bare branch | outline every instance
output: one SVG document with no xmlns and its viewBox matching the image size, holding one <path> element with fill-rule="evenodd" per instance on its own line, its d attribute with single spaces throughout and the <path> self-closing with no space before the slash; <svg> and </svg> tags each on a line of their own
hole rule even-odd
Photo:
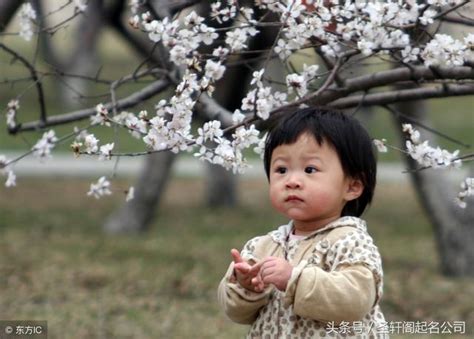
<svg viewBox="0 0 474 339">
<path fill-rule="evenodd" d="M 392 114 L 398 118 L 402 118 L 410 123 L 411 123 L 425 130 L 452 142 L 468 149 L 471 145 L 465 143 L 459 140 L 439 131 L 411 117 L 406 114 L 404 114 L 397 109 L 389 105 L 384 105 L 383 107 L 389 111 Z"/>
<path fill-rule="evenodd" d="M 364 106 L 379 105 L 385 105 L 397 102 L 400 102 L 416 100 L 432 98 L 439 98 L 453 96 L 461 96 L 474 94 L 474 85 L 448 85 L 444 86 L 440 86 L 429 88 L 422 88 L 403 90 L 399 90 L 365 95 L 360 95 L 339 99 L 327 105 L 341 109 L 355 107 L 360 104 Z"/>
<path fill-rule="evenodd" d="M 474 20 L 466 18 L 464 18 L 452 15 L 449 15 L 442 18 L 443 21 L 458 24 L 460 24 L 473 27 L 474 25 Z"/>
<path fill-rule="evenodd" d="M 40 120 L 45 122 L 47 117 L 46 114 L 46 109 L 44 96 L 43 87 L 41 81 L 38 76 L 37 72 L 34 66 L 27 60 L 22 56 L 2 43 L 0 43 L 0 48 L 4 50 L 14 57 L 14 58 L 19 60 L 29 71 L 32 79 L 37 89 L 40 108 Z"/>
<path fill-rule="evenodd" d="M 393 85 L 399 82 L 404 82 L 409 81 L 413 82 L 422 81 L 433 81 L 437 79 L 442 79 L 465 80 L 474 79 L 474 68 L 465 66 L 448 68 L 448 67 L 429 68 L 422 66 L 416 66 L 411 68 L 405 67 L 359 76 L 345 80 L 345 86 L 341 88 L 331 87 L 312 101 L 312 104 L 325 104 L 359 91 L 367 91 L 379 87 Z"/>
<path fill-rule="evenodd" d="M 95 107 L 94 107 L 50 117 L 44 122 L 40 121 L 29 122 L 21 125 L 14 130 L 9 130 L 10 133 L 14 134 L 18 132 L 36 130 L 51 126 L 64 124 L 88 118 L 96 113 Z M 167 79 L 161 79 L 149 85 L 125 98 L 116 101 L 116 105 L 115 106 L 117 110 L 124 109 L 135 106 L 145 100 L 146 100 L 163 91 L 170 85 L 170 81 Z M 108 109 L 112 109 L 113 104 L 110 102 L 103 105 Z"/>
</svg>

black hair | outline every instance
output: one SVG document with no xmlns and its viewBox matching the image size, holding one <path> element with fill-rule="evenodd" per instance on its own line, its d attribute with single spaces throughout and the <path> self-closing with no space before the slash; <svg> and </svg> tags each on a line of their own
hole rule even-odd
<svg viewBox="0 0 474 339">
<path fill-rule="evenodd" d="M 364 127 L 354 118 L 338 111 L 326 108 L 316 108 L 312 107 L 297 110 L 282 117 L 269 131 L 266 140 L 264 155 L 264 165 L 268 180 L 270 176 L 270 167 L 273 150 L 280 145 L 295 143 L 301 134 L 308 133 L 312 135 L 320 146 L 325 141 L 336 150 L 344 173 L 347 177 L 362 181 L 364 188 L 362 194 L 356 199 L 347 202 L 342 211 L 340 216 L 360 216 L 373 198 L 376 182 L 376 155 L 372 141 Z"/>
</svg>

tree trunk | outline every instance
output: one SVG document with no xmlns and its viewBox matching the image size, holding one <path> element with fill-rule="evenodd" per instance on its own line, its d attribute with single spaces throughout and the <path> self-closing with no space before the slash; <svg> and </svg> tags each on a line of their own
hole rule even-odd
<svg viewBox="0 0 474 339">
<path fill-rule="evenodd" d="M 104 226 L 104 230 L 108 233 L 136 233 L 143 232 L 149 229 L 150 222 L 153 218 L 155 209 L 164 194 L 167 182 L 169 181 L 172 165 L 176 157 L 175 153 L 169 152 L 161 152 L 147 156 L 144 165 L 135 185 L 135 198 L 126 203 L 109 217 Z"/>
<path fill-rule="evenodd" d="M 7 26 L 14 15 L 18 8 L 22 5 L 23 1 L 15 0 L 4 0 L 0 1 L 0 32 L 2 32 Z"/>
<path fill-rule="evenodd" d="M 207 203 L 209 207 L 231 207 L 236 205 L 238 200 L 237 193 L 237 186 L 238 180 L 237 175 L 221 166 L 211 164 L 207 164 L 206 169 L 206 185 Z"/>
<path fill-rule="evenodd" d="M 413 171 L 411 177 L 419 199 L 433 227 L 437 246 L 440 257 L 440 264 L 442 273 L 448 276 L 474 276 L 474 208 L 461 209 L 453 200 L 458 194 L 459 184 L 448 181 L 448 170 L 441 170 L 431 169 L 415 171 L 419 166 L 415 161 L 410 158 L 406 157 L 407 166 Z M 422 102 L 414 102 L 399 103 L 397 106 L 401 112 L 408 114 L 421 121 L 426 120 L 426 105 Z M 397 118 L 399 124 L 408 122 L 401 117 Z M 421 133 L 424 140 L 431 139 L 425 134 Z M 431 142 L 432 146 L 437 143 Z"/>
</svg>

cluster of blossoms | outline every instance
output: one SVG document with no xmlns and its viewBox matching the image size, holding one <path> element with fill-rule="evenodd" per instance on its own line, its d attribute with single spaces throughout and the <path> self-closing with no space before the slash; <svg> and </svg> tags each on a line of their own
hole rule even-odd
<svg viewBox="0 0 474 339">
<path fill-rule="evenodd" d="M 247 167 L 243 152 L 254 145 L 260 151 L 264 140 L 254 125 L 247 123 L 252 119 L 267 120 L 275 108 L 289 104 L 293 98 L 302 99 L 311 92 L 311 82 L 320 77 L 317 65 L 305 66 L 301 72 L 294 72 L 286 76 L 286 91 L 275 91 L 270 82 L 263 79 L 264 69 L 254 72 L 250 90 L 242 101 L 241 107 L 233 112 L 234 129 L 225 131 L 219 121 L 210 121 L 198 128 L 196 137 L 191 130 L 193 111 L 200 96 L 205 94 L 212 96 L 216 82 L 225 76 L 227 58 L 232 54 L 237 54 L 248 48 L 250 38 L 260 33 L 259 28 L 264 24 L 256 20 L 254 10 L 240 5 L 236 0 L 214 1 L 211 5 L 210 18 L 220 23 L 232 22 L 231 27 L 218 29 L 207 25 L 205 19 L 194 12 L 175 20 L 167 18 L 156 20 L 149 12 L 139 13 L 143 0 L 130 0 L 129 5 L 133 15 L 129 22 L 131 26 L 145 33 L 152 42 L 161 44 L 168 50 L 171 62 L 175 65 L 181 79 L 172 97 L 161 101 L 156 105 L 154 114 L 143 111 L 137 114 L 125 111 L 113 116 L 103 104 L 97 105 L 95 115 L 91 117 L 91 125 L 108 127 L 115 123 L 125 127 L 133 137 L 143 140 L 148 150 L 155 151 L 170 150 L 174 152 L 188 151 L 194 153 L 196 157 L 238 172 Z M 263 11 L 267 10 L 277 14 L 278 22 L 267 23 L 280 28 L 273 52 L 284 61 L 298 50 L 318 45 L 328 58 L 338 58 L 341 53 L 352 49 L 369 56 L 387 52 L 392 49 L 400 51 L 404 62 L 422 62 L 427 66 L 436 65 L 461 66 L 471 56 L 474 49 L 474 34 L 467 35 L 463 41 L 439 33 L 425 44 L 412 41 L 405 28 L 416 25 L 431 25 L 438 15 L 450 7 L 461 4 L 463 0 L 432 0 L 422 3 L 415 0 L 399 1 L 364 1 L 290 0 L 255 0 L 255 5 Z M 411 135 L 406 147 L 410 155 L 424 166 L 438 167 L 459 165 L 460 160 L 456 160 L 457 152 L 453 153 L 429 146 L 427 141 L 420 142 L 418 132 L 407 126 L 406 131 Z M 76 154 L 85 153 L 99 156 L 99 160 L 109 160 L 113 155 L 114 143 L 100 144 L 95 135 L 84 131 L 78 134 L 72 146 Z M 37 17 L 30 4 L 24 4 L 20 12 L 23 38 L 30 40 L 33 33 L 31 22 Z M 50 134 L 39 141 L 35 147 L 35 154 L 43 157 L 49 155 L 56 138 Z M 109 187 L 104 177 L 88 192 L 95 197 L 106 195 Z M 9 126 L 14 126 L 18 103 L 12 102 L 8 109 L 7 120 Z M 199 53 L 199 47 L 219 44 L 208 56 Z M 73 0 L 76 10 L 83 11 L 87 8 L 84 0 Z M 379 141 L 378 148 L 386 150 L 384 141 Z"/>
<path fill-rule="evenodd" d="M 224 131 L 222 130 L 220 121 L 211 121 L 204 124 L 203 127 L 198 129 L 199 136 L 196 140 L 196 144 L 200 147 L 199 152 L 195 153 L 195 156 L 202 160 L 205 160 L 215 164 L 221 165 L 227 169 L 232 169 L 234 173 L 241 172 L 247 167 L 245 159 L 242 152 L 251 146 L 260 143 L 259 132 L 253 124 L 248 128 L 242 126 L 236 129 L 232 136 L 232 142 L 224 137 Z M 218 145 L 213 148 L 206 145 L 206 141 Z"/>
<path fill-rule="evenodd" d="M 8 176 L 6 181 L 5 184 L 6 187 L 12 187 L 16 185 L 16 176 L 13 171 L 9 168 L 8 164 L 9 162 L 5 155 L 0 155 L 0 174 Z"/>
<path fill-rule="evenodd" d="M 403 132 L 408 134 L 409 138 L 406 142 L 407 151 L 411 158 L 418 162 L 418 163 L 424 167 L 441 168 L 445 168 L 450 167 L 459 168 L 462 162 L 458 157 L 459 151 L 457 150 L 452 153 L 444 149 L 437 147 L 435 148 L 429 145 L 428 141 L 426 140 L 422 142 L 420 138 L 420 134 L 418 130 L 414 129 L 411 124 L 402 124 Z"/>
<path fill-rule="evenodd" d="M 42 159 L 46 158 L 51 157 L 51 152 L 52 150 L 55 146 L 58 139 L 55 134 L 54 130 L 50 130 L 50 131 L 44 133 L 41 139 L 37 141 L 37 142 L 32 148 L 33 154 L 38 157 Z"/>
<path fill-rule="evenodd" d="M 472 55 L 471 49 L 474 45 L 474 34 L 470 33 L 464 40 L 464 43 L 459 40 L 454 39 L 450 36 L 445 34 L 436 34 L 434 38 L 427 44 L 425 48 L 419 55 L 424 59 L 425 66 L 437 66 L 441 65 L 450 66 L 462 66 L 467 59 Z"/>
<path fill-rule="evenodd" d="M 10 100 L 7 106 L 6 121 L 6 123 L 9 128 L 13 128 L 16 127 L 16 115 L 18 110 L 20 106 L 18 100 Z"/>
<path fill-rule="evenodd" d="M 107 195 L 111 195 L 112 193 L 110 190 L 110 182 L 105 176 L 101 176 L 97 182 L 90 185 L 90 189 L 87 195 L 92 196 L 93 196 L 97 199 L 101 198 L 103 196 Z"/>
<path fill-rule="evenodd" d="M 87 1 L 89 0 L 74 0 L 74 5 L 75 9 L 76 9 L 80 12 L 84 12 L 87 8 Z"/>
<path fill-rule="evenodd" d="M 374 146 L 377 148 L 378 152 L 382 153 L 386 153 L 388 150 L 386 144 L 386 139 L 380 139 L 382 140 L 376 139 L 374 139 L 373 142 Z"/>
<path fill-rule="evenodd" d="M 468 197 L 474 196 L 474 178 L 472 177 L 468 177 L 460 184 L 461 190 L 458 194 L 457 198 L 456 199 L 457 204 L 462 208 L 466 208 L 467 204 L 466 205 L 465 199 Z"/>
<path fill-rule="evenodd" d="M 104 196 L 111 195 L 112 193 L 111 188 L 110 190 L 111 185 L 110 181 L 104 176 L 103 176 L 99 178 L 97 182 L 91 184 L 90 187 L 89 191 L 87 193 L 88 196 L 92 196 L 97 199 L 99 199 Z M 135 190 L 133 186 L 132 186 L 127 190 L 125 191 L 126 197 L 126 201 L 128 202 L 133 199 L 134 199 Z"/>
<path fill-rule="evenodd" d="M 19 34 L 25 41 L 30 41 L 33 35 L 33 20 L 35 20 L 37 16 L 35 11 L 30 3 L 26 3 L 21 6 L 19 13 L 19 20 L 20 30 Z"/>
<path fill-rule="evenodd" d="M 282 27 L 281 33 L 274 50 L 282 59 L 286 59 L 295 51 L 311 45 L 316 41 L 323 42 L 321 49 L 328 57 L 336 57 L 339 51 L 351 46 L 367 56 L 379 53 L 387 53 L 387 49 L 397 49 L 404 50 L 403 57 L 405 61 L 414 61 L 420 59 L 427 65 L 460 65 L 473 55 L 470 48 L 472 37 L 468 37 L 462 42 L 441 34 L 436 34 L 434 38 L 424 46 L 411 47 L 410 35 L 403 29 L 417 24 L 425 26 L 433 23 L 437 15 L 447 8 L 461 4 L 462 0 L 444 1 L 428 1 L 428 3 L 421 3 L 414 0 L 402 1 L 363 1 L 357 2 L 347 1 L 343 2 L 331 1 L 329 5 L 326 1 L 305 1 L 312 6 L 307 7 L 298 0 L 291 0 L 284 3 L 271 0 L 260 0 L 260 7 L 274 12 L 279 15 Z"/>
</svg>

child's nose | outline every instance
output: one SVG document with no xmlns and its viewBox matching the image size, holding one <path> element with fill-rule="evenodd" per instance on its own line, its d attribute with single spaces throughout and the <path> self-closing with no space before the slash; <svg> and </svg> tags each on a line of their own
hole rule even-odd
<svg viewBox="0 0 474 339">
<path fill-rule="evenodd" d="M 290 189 L 294 189 L 301 188 L 302 184 L 300 176 L 295 173 L 293 173 L 289 175 L 286 183 L 286 187 Z"/>
</svg>

